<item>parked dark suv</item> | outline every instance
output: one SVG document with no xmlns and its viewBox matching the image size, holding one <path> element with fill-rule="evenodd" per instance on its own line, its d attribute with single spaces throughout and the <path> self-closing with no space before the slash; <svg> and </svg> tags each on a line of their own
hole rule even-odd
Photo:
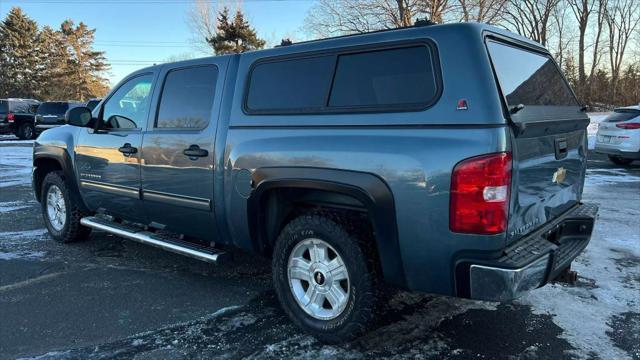
<svg viewBox="0 0 640 360">
<path fill-rule="evenodd" d="M 51 101 L 49 102 L 43 102 L 38 108 L 36 116 L 35 129 L 38 134 L 45 130 L 66 124 L 64 116 L 67 110 L 75 107 L 84 106 L 84 103 L 72 101 Z"/>
<path fill-rule="evenodd" d="M 581 202 L 586 166 L 588 119 L 549 52 L 538 44 L 498 28 L 477 24 L 452 24 L 410 28 L 303 43 L 265 50 L 164 64 L 139 70 L 123 79 L 93 112 L 83 106 L 67 111 L 69 125 L 43 133 L 34 145 L 33 184 L 49 234 L 61 243 L 86 239 L 93 228 L 209 262 L 229 259 L 223 247 L 237 247 L 272 257 L 274 286 L 283 308 L 297 325 L 326 342 L 346 341 L 364 332 L 373 322 L 387 286 L 483 300 L 507 301 L 556 279 L 571 279 L 570 264 L 589 243 L 598 207 Z"/>
<path fill-rule="evenodd" d="M 31 139 L 35 137 L 35 132 L 34 127 L 36 110 L 40 102 L 33 99 L 28 99 L 10 98 L 8 99 L 0 99 L 0 134 L 14 134 L 19 138 L 23 140 L 27 139 Z"/>
<path fill-rule="evenodd" d="M 102 99 L 98 98 L 93 98 L 95 99 L 91 99 L 84 105 L 88 108 L 92 111 L 93 111 L 98 104 L 99 104 Z"/>
</svg>

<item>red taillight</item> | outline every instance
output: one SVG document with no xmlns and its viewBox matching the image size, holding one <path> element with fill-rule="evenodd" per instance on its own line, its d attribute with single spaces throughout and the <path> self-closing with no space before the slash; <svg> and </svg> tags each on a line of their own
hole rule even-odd
<svg viewBox="0 0 640 360">
<path fill-rule="evenodd" d="M 455 232 L 481 234 L 496 234 L 504 232 L 507 226 L 512 163 L 512 155 L 508 152 L 502 152 L 493 154 L 484 155 L 463 160 L 454 167 L 452 177 L 450 201 L 450 229 Z"/>
<path fill-rule="evenodd" d="M 15 119 L 15 115 L 12 113 L 8 113 L 7 118 L 8 122 L 14 122 Z"/>
<path fill-rule="evenodd" d="M 636 129 L 640 129 L 640 123 L 618 123 L 620 124 L 616 124 L 616 127 L 627 130 Z"/>
</svg>

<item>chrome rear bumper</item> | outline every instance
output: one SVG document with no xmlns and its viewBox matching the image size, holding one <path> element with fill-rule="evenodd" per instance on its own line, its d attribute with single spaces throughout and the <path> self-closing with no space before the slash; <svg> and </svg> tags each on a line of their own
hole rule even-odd
<svg viewBox="0 0 640 360">
<path fill-rule="evenodd" d="M 468 261 L 468 294 L 470 298 L 481 300 L 498 301 L 508 301 L 516 298 L 528 291 L 539 287 L 556 278 L 586 247 L 590 239 L 598 209 L 595 204 L 579 204 L 558 218 L 505 249 L 502 257 L 488 261 Z"/>
<path fill-rule="evenodd" d="M 470 269 L 471 289 L 470 288 L 471 298 L 477 299 L 497 301 L 507 301 L 518 297 L 531 290 L 539 287 L 544 284 L 550 256 L 546 255 L 523 268 L 513 269 L 506 269 L 481 265 L 472 265 Z"/>
</svg>

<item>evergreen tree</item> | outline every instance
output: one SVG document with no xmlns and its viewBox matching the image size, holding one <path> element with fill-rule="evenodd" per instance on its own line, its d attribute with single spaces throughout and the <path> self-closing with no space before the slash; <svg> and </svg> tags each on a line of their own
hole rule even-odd
<svg viewBox="0 0 640 360">
<path fill-rule="evenodd" d="M 22 97 L 31 98 L 37 96 L 38 82 L 38 78 L 36 69 L 38 62 L 37 50 L 38 30 L 37 23 L 24 14 L 21 9 L 17 7 L 13 7 L 7 15 L 5 19 L 0 23 L 0 97 Z"/>
<path fill-rule="evenodd" d="M 218 20 L 217 31 L 214 37 L 206 39 L 212 47 L 217 55 L 224 54 L 240 53 L 251 50 L 260 49 L 264 47 L 265 41 L 258 38 L 256 32 L 249 24 L 244 17 L 243 13 L 239 10 L 237 10 L 233 20 L 229 20 L 229 10 L 225 7 L 219 15 Z"/>
<path fill-rule="evenodd" d="M 89 29 L 85 24 L 81 22 L 76 27 L 72 20 L 65 20 L 62 24 L 60 30 L 67 51 L 69 55 L 66 62 L 66 66 L 64 72 L 64 77 L 69 90 L 69 97 L 75 100 L 79 100 L 83 101 L 92 97 L 104 95 L 108 89 L 108 81 L 100 75 L 109 68 L 103 51 L 93 51 L 92 46 L 94 39 L 95 29 Z"/>
<path fill-rule="evenodd" d="M 40 87 L 38 94 L 41 99 L 49 99 L 49 100 L 69 98 L 70 89 L 67 81 L 65 81 L 65 72 L 69 55 L 62 34 L 46 25 L 39 34 L 38 43 L 38 52 L 40 61 L 37 69 L 39 76 L 39 81 L 43 86 Z"/>
</svg>

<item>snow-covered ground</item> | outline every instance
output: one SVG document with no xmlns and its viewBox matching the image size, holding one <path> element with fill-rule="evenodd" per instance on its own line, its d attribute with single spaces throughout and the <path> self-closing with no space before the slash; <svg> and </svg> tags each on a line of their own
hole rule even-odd
<svg viewBox="0 0 640 360">
<path fill-rule="evenodd" d="M 578 272 L 583 286 L 573 287 L 555 284 L 531 292 L 517 302 L 530 305 L 535 313 L 548 314 L 552 315 L 555 323 L 564 330 L 563 337 L 576 347 L 574 354 L 580 358 L 588 358 L 592 353 L 603 359 L 628 359 L 630 354 L 624 352 L 613 343 L 608 333 L 614 332 L 611 322 L 617 315 L 631 311 L 640 312 L 640 221 L 640 173 L 630 174 L 628 169 L 588 169 L 583 201 L 595 202 L 599 204 L 600 210 L 591 243 L 579 258 L 573 264 L 572 269 Z M 629 329 L 640 335 L 639 323 Z M 640 353 L 631 354 L 633 358 L 640 359 Z"/>
<path fill-rule="evenodd" d="M 9 144 L 13 145 L 20 144 L 32 144 L 34 140 L 20 140 L 16 137 L 12 135 L 0 135 L 0 142 L 3 144 Z"/>
<path fill-rule="evenodd" d="M 30 183 L 30 176 L 32 167 L 31 162 L 33 149 L 31 147 L 15 146 L 4 146 L 4 141 L 0 147 L 0 188 L 4 188 L 17 185 L 28 184 Z"/>
<path fill-rule="evenodd" d="M 596 137 L 599 123 L 605 119 L 611 112 L 603 112 L 601 113 L 587 113 L 590 119 L 590 123 L 587 129 L 588 135 L 588 149 L 595 149 Z"/>
</svg>

